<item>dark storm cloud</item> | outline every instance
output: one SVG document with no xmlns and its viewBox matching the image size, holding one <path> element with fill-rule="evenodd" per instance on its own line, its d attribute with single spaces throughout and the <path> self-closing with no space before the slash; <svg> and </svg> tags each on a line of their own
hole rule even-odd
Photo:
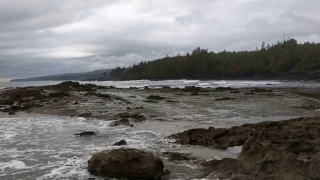
<svg viewBox="0 0 320 180">
<path fill-rule="evenodd" d="M 194 0 L 175 0 L 169 1 L 151 0 L 115 0 L 111 1 L 93 0 L 0 0 L 0 78 L 11 77 L 24 77 L 71 72 L 75 72 L 131 65 L 140 61 L 155 59 L 170 54 L 174 54 L 179 51 L 188 52 L 198 46 L 214 51 L 227 50 L 250 50 L 260 46 L 261 42 L 272 43 L 282 39 L 284 34 L 288 37 L 296 38 L 299 42 L 310 41 L 320 41 L 320 13 L 318 9 L 320 1 L 316 0 L 305 1 L 301 0 L 272 0 L 268 1 L 260 0 L 204 0 L 200 1 Z"/>
</svg>

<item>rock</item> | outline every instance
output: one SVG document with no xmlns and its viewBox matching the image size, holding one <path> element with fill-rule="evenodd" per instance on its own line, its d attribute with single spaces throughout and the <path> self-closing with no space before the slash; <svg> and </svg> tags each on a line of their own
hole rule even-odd
<svg viewBox="0 0 320 180">
<path fill-rule="evenodd" d="M 161 121 L 168 121 L 162 118 L 158 118 L 154 120 Z"/>
<path fill-rule="evenodd" d="M 165 152 L 162 154 L 169 157 L 169 161 L 185 161 L 196 160 L 196 158 L 195 157 L 191 157 L 191 154 L 190 153 L 186 153 L 172 152 Z"/>
<path fill-rule="evenodd" d="M 34 88 L 27 87 L 23 88 L 19 88 L 11 89 L 3 91 L 0 92 L 0 105 L 6 105 L 4 106 L 8 107 L 1 110 L 3 112 L 8 112 L 12 111 L 14 112 L 26 110 L 29 108 L 34 107 L 38 107 L 40 106 L 39 102 L 41 102 L 45 96 L 43 94 L 43 90 L 39 88 Z M 9 109 L 8 105 L 9 106 L 11 107 Z"/>
<path fill-rule="evenodd" d="M 11 110 L 17 111 L 21 109 L 22 108 L 18 105 L 12 105 L 11 108 Z"/>
<path fill-rule="evenodd" d="M 234 100 L 236 98 L 227 97 L 224 97 L 220 98 L 216 98 L 215 101 L 221 101 L 230 100 Z"/>
<path fill-rule="evenodd" d="M 162 90 L 168 90 L 172 89 L 172 88 L 168 86 L 164 86 L 163 85 Z"/>
<path fill-rule="evenodd" d="M 144 107 L 142 106 L 138 107 L 133 108 L 135 109 L 144 109 Z"/>
<path fill-rule="evenodd" d="M 206 179 L 243 179 L 262 180 L 271 179 L 278 180 L 305 179 L 309 180 L 316 179 L 320 179 L 320 133 L 319 129 L 320 125 L 320 117 L 309 117 L 275 122 L 265 122 L 254 124 L 246 124 L 226 129 L 218 128 L 198 129 L 194 129 L 170 136 L 176 139 L 176 142 L 183 144 L 198 145 L 204 145 L 216 148 L 223 149 L 234 146 L 243 146 L 240 155 L 238 159 L 226 159 L 209 161 L 203 164 L 207 169 L 207 174 L 211 174 Z"/>
<path fill-rule="evenodd" d="M 158 103 L 158 101 L 152 100 L 146 100 L 143 102 L 150 103 Z"/>
<path fill-rule="evenodd" d="M 87 118 L 92 116 L 92 113 L 90 111 L 86 110 L 84 110 L 77 112 L 77 115 L 75 116 L 80 117 L 82 117 Z"/>
<path fill-rule="evenodd" d="M 137 122 L 145 121 L 147 119 L 143 114 L 139 113 L 131 113 L 131 114 L 126 112 L 124 113 L 120 113 L 115 116 L 117 118 L 129 118 L 133 119 Z"/>
<path fill-rule="evenodd" d="M 113 146 L 120 146 L 127 145 L 127 142 L 125 140 L 121 140 L 113 144 Z"/>
<path fill-rule="evenodd" d="M 13 111 L 8 112 L 9 115 L 13 115 L 17 114 Z"/>
<path fill-rule="evenodd" d="M 80 84 L 79 82 L 67 81 L 66 81 L 59 84 L 51 86 L 49 86 L 45 87 L 51 90 L 56 90 L 60 92 L 78 91 L 84 91 L 91 92 L 98 91 L 96 90 L 98 86 L 93 84 Z"/>
<path fill-rule="evenodd" d="M 252 89 L 250 92 L 252 93 L 256 93 L 269 92 L 273 92 L 273 90 L 271 89 L 257 88 Z"/>
<path fill-rule="evenodd" d="M 243 94 L 247 95 L 255 95 L 255 93 L 251 92 L 247 92 Z"/>
<path fill-rule="evenodd" d="M 163 175 L 166 176 L 170 175 L 170 172 L 167 168 L 165 171 L 164 169 Z"/>
<path fill-rule="evenodd" d="M 214 89 L 217 91 L 228 91 L 231 90 L 229 91 L 234 90 L 234 89 L 230 87 L 218 87 Z"/>
<path fill-rule="evenodd" d="M 69 87 L 80 87 L 81 86 L 79 82 L 67 81 L 61 83 L 56 85 L 57 86 L 64 87 L 62 86 Z"/>
<path fill-rule="evenodd" d="M 239 161 L 245 165 L 252 172 L 252 176 L 258 179 L 309 179 L 320 179 L 320 130 L 319 132 L 320 124 L 320 117 L 312 117 L 310 118 L 301 118 L 285 121 L 275 122 L 271 124 L 267 124 L 263 128 L 259 128 L 254 131 L 243 146 L 242 151 L 239 157 Z"/>
<path fill-rule="evenodd" d="M 189 95 L 194 96 L 195 96 L 200 94 L 197 92 L 193 92 Z"/>
<path fill-rule="evenodd" d="M 144 90 L 149 90 L 151 89 L 147 86 L 144 86 Z"/>
<path fill-rule="evenodd" d="M 199 92 L 203 89 L 201 87 L 191 86 L 185 86 L 184 90 L 183 88 L 182 91 L 187 92 Z"/>
<path fill-rule="evenodd" d="M 301 96 L 308 97 L 308 98 L 312 98 L 320 100 L 320 93 L 318 92 L 298 92 L 297 94 Z"/>
<path fill-rule="evenodd" d="M 234 127 L 230 129 L 219 128 L 215 129 L 214 128 L 202 129 L 204 128 L 194 129 L 188 130 L 181 133 L 171 135 L 169 138 L 172 138 L 176 140 L 176 143 L 182 144 L 207 146 L 220 149 L 226 149 L 229 147 L 239 146 L 243 145 L 250 135 L 252 131 L 252 127 L 239 126 L 241 127 Z"/>
<path fill-rule="evenodd" d="M 127 118 L 123 118 L 123 119 L 115 121 L 114 122 L 110 124 L 110 126 L 114 126 L 125 125 L 133 127 L 133 123 L 132 125 Z"/>
<path fill-rule="evenodd" d="M 165 102 L 174 103 L 178 102 L 179 101 L 172 100 L 168 100 Z"/>
<path fill-rule="evenodd" d="M 165 98 L 158 95 L 151 95 L 149 96 L 145 99 L 154 100 L 161 100 L 165 99 Z"/>
<path fill-rule="evenodd" d="M 131 118 L 135 120 L 135 122 L 141 122 L 146 120 L 147 118 L 143 115 L 139 113 L 135 113 L 131 115 Z"/>
<path fill-rule="evenodd" d="M 2 99 L 2 101 L 6 101 L 10 103 L 10 102 L 19 101 L 28 98 L 38 98 L 42 97 L 43 90 L 38 88 L 14 88 L 16 89 L 11 89 L 4 91 L 0 93 L 0 99 Z"/>
<path fill-rule="evenodd" d="M 236 94 L 241 92 L 238 90 L 233 90 L 235 91 L 230 91 L 230 93 L 233 93 Z"/>
<path fill-rule="evenodd" d="M 73 103 L 75 104 L 75 105 L 80 103 L 77 101 Z"/>
<path fill-rule="evenodd" d="M 97 93 L 91 93 L 91 94 L 101 98 L 107 99 L 111 99 L 112 97 L 113 96 L 109 94 Z"/>
<path fill-rule="evenodd" d="M 207 146 L 220 149 L 227 149 L 228 147 L 241 146 L 245 143 L 252 133 L 258 129 L 275 127 L 279 126 L 279 122 L 273 122 L 275 121 L 267 122 L 269 121 L 255 124 L 245 124 L 240 126 L 236 126 L 227 129 L 223 128 L 219 128 L 209 127 L 208 129 L 202 128 L 193 129 L 187 130 L 181 133 L 173 134 L 168 137 L 176 140 L 176 143 L 182 144 Z"/>
<path fill-rule="evenodd" d="M 125 108 L 128 110 L 129 110 L 133 109 L 130 107 Z"/>
<path fill-rule="evenodd" d="M 163 171 L 164 165 L 161 159 L 156 157 L 150 153 L 145 152 L 140 150 L 132 149 L 117 149 L 109 151 L 105 151 L 94 154 L 88 162 L 88 170 L 91 174 L 111 178 L 118 178 L 141 179 L 149 179 L 160 180 L 163 175 Z"/>
<path fill-rule="evenodd" d="M 6 105 L 11 106 L 14 104 L 14 100 L 8 99 L 2 100 L 4 99 L 0 99 L 0 105 L 4 105 L 2 106 Z"/>
<path fill-rule="evenodd" d="M 50 98 L 61 98 L 67 96 L 69 96 L 69 94 L 64 92 L 55 92 L 53 93 L 49 93 L 48 96 Z"/>
<path fill-rule="evenodd" d="M 83 131 L 83 132 L 75 134 L 73 135 L 80 136 L 89 136 L 96 135 L 96 133 L 91 131 Z"/>
<path fill-rule="evenodd" d="M 225 158 L 221 160 L 213 160 L 202 163 L 205 168 L 206 174 L 211 176 L 207 176 L 206 179 L 234 179 L 243 177 L 244 179 L 242 180 L 246 180 L 251 179 L 248 177 L 249 173 L 248 171 L 243 164 L 236 159 Z"/>
</svg>

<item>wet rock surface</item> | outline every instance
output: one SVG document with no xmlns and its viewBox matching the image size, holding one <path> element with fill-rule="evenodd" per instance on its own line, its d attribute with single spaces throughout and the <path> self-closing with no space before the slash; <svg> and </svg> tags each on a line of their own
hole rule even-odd
<svg viewBox="0 0 320 180">
<path fill-rule="evenodd" d="M 127 142 L 125 140 L 121 140 L 113 144 L 113 146 L 120 146 L 127 145 Z"/>
<path fill-rule="evenodd" d="M 139 113 L 130 113 L 124 112 L 126 113 L 120 113 L 115 116 L 115 118 L 121 118 L 123 119 L 117 122 L 120 123 L 121 123 L 131 126 L 131 125 L 127 123 L 125 119 L 130 118 L 134 120 L 136 121 L 134 122 L 141 122 L 146 120 L 147 119 L 143 114 Z"/>
<path fill-rule="evenodd" d="M 166 98 L 164 97 L 162 97 L 158 95 L 151 95 L 146 98 L 146 99 L 151 100 L 162 100 Z"/>
<path fill-rule="evenodd" d="M 320 130 L 319 132 L 320 124 L 320 117 L 314 117 L 312 118 L 302 118 L 286 121 L 277 122 L 268 125 L 263 128 L 257 129 L 247 140 L 244 145 L 238 160 L 245 165 L 253 174 L 252 176 L 256 179 L 264 179 L 268 178 L 279 179 L 320 179 Z"/>
<path fill-rule="evenodd" d="M 206 129 L 195 129 L 171 136 L 172 138 L 176 138 L 178 143 L 182 143 L 204 145 L 209 145 L 216 148 L 224 149 L 228 147 L 244 145 L 238 159 L 225 159 L 208 161 L 204 165 L 209 173 L 219 172 L 219 175 L 215 174 L 214 178 L 249 179 L 310 179 L 320 179 L 320 130 L 320 117 L 311 117 L 309 118 L 301 118 L 284 121 L 274 122 L 266 122 L 255 124 L 246 124 L 242 126 L 234 127 L 227 129 L 216 129 L 212 128 Z"/>
<path fill-rule="evenodd" d="M 233 127 L 229 129 L 219 128 L 215 128 L 211 127 L 207 129 L 203 128 L 195 129 L 191 129 L 181 133 L 171 135 L 169 138 L 174 138 L 176 143 L 193 145 L 198 145 L 207 146 L 219 149 L 226 149 L 229 147 L 238 146 L 242 146 L 248 138 L 254 129 L 254 127 L 249 127 L 255 125 L 245 125 L 243 126 L 237 127 Z"/>
<path fill-rule="evenodd" d="M 76 115 L 78 117 L 82 117 L 87 118 L 93 115 L 92 114 L 89 110 L 81 110 L 77 112 Z"/>
<path fill-rule="evenodd" d="M 217 101 L 221 101 L 234 100 L 234 98 L 228 97 L 223 97 L 219 98 L 214 99 Z"/>
<path fill-rule="evenodd" d="M 209 179 L 244 179 L 242 180 L 250 179 L 249 175 L 249 171 L 245 168 L 243 164 L 236 159 L 225 158 L 221 160 L 214 160 L 208 161 L 202 164 L 206 169 L 205 170 L 206 178 Z"/>
<path fill-rule="evenodd" d="M 91 131 L 85 131 L 78 133 L 74 134 L 74 135 L 79 136 L 91 136 L 96 135 L 96 133 Z"/>
<path fill-rule="evenodd" d="M 88 162 L 88 171 L 93 174 L 102 176 L 110 178 L 118 178 L 141 179 L 151 179 L 158 180 L 162 178 L 164 165 L 161 159 L 156 157 L 149 153 L 143 151 L 132 149 L 114 149 L 116 150 L 106 151 L 94 154 Z"/>
</svg>

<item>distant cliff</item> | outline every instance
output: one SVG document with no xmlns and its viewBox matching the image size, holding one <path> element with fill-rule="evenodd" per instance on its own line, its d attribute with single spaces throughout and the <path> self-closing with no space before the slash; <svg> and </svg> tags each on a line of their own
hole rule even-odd
<svg viewBox="0 0 320 180">
<path fill-rule="evenodd" d="M 11 82 L 28 81 L 56 81 L 75 80 L 79 81 L 90 80 L 105 80 L 109 79 L 109 74 L 111 70 L 109 69 L 104 69 L 102 70 L 97 70 L 88 72 L 78 73 L 70 73 L 54 75 L 44 76 L 40 77 L 36 77 L 21 79 L 15 79 L 11 80 Z"/>
</svg>

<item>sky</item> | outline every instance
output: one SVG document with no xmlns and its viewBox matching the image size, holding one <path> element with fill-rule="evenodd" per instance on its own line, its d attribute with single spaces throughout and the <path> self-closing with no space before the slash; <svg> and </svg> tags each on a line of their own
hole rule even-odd
<svg viewBox="0 0 320 180">
<path fill-rule="evenodd" d="M 224 50 L 252 50 L 260 46 L 261 42 L 274 43 L 283 39 L 284 35 L 294 38 L 300 42 L 320 42 L 320 0 L 198 0 L 73 0 L 0 0 L 0 80 L 6 80 L 12 78 L 22 78 L 71 72 L 81 72 L 99 69 L 106 69 L 125 66 L 129 66 L 144 60 L 151 60 L 173 54 L 190 52 L 197 47 L 205 48 L 215 52 Z"/>
</svg>

